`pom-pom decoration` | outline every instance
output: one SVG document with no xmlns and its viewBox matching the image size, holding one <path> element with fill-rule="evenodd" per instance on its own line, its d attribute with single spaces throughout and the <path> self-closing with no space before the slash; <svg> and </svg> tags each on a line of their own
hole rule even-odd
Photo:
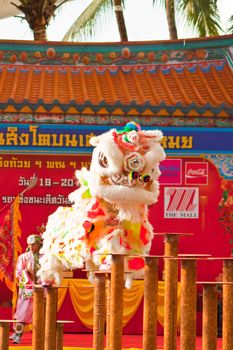
<svg viewBox="0 0 233 350">
<path fill-rule="evenodd" d="M 125 125 L 124 130 L 126 132 L 133 131 L 131 130 L 139 131 L 141 130 L 141 126 L 135 122 L 131 121 L 132 122 L 129 122 Z"/>
</svg>

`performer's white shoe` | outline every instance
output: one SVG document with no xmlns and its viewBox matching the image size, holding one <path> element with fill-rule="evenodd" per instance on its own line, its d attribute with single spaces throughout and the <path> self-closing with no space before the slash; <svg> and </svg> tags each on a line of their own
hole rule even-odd
<svg viewBox="0 0 233 350">
<path fill-rule="evenodd" d="M 21 339 L 20 335 L 18 335 L 14 333 L 8 338 L 13 341 L 12 342 L 12 343 L 19 344 Z"/>
</svg>

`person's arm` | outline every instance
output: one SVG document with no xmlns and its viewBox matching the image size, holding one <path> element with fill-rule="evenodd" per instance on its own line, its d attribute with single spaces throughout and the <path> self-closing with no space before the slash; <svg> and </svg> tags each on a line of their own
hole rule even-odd
<svg viewBox="0 0 233 350">
<path fill-rule="evenodd" d="M 32 283 L 33 279 L 33 277 L 28 269 L 28 267 L 29 257 L 25 254 L 19 255 L 16 267 L 16 278 L 17 278 L 19 282 L 28 283 Z"/>
<path fill-rule="evenodd" d="M 16 277 L 17 279 L 21 279 L 23 271 L 26 269 L 26 265 L 25 258 L 24 254 L 23 254 L 19 256 L 17 261 L 16 268 Z"/>
</svg>

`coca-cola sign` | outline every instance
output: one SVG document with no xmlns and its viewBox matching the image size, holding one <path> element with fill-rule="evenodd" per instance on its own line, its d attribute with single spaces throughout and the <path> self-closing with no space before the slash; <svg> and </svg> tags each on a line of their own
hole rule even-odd
<svg viewBox="0 0 233 350">
<path fill-rule="evenodd" d="M 186 162 L 185 165 L 185 184 L 202 185 L 207 185 L 208 183 L 208 163 L 206 162 Z"/>
</svg>

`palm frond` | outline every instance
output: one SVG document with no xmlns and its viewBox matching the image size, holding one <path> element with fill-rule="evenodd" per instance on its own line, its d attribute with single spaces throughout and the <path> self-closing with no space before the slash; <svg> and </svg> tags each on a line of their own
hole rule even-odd
<svg viewBox="0 0 233 350">
<path fill-rule="evenodd" d="M 166 3 L 166 1 L 164 0 L 152 0 L 152 2 L 153 6 L 157 5 L 161 5 L 159 6 L 165 7 Z"/>
<path fill-rule="evenodd" d="M 78 39 L 85 38 L 89 35 L 90 36 L 92 36 L 97 20 L 98 19 L 109 10 L 112 6 L 112 1 L 110 0 L 93 0 L 90 4 L 81 14 L 75 21 L 71 26 L 64 36 L 62 40 L 65 41 L 73 40 Z"/>
<path fill-rule="evenodd" d="M 229 24 L 229 29 L 228 27 L 227 31 L 229 34 L 233 34 L 233 15 L 229 18 L 228 22 Z"/>
<path fill-rule="evenodd" d="M 187 21 L 188 26 L 195 28 L 201 37 L 208 36 L 218 35 L 222 29 L 220 23 L 220 17 L 218 8 L 217 4 L 217 0 L 183 0 L 179 5 L 179 11 L 183 11 Z"/>
</svg>

